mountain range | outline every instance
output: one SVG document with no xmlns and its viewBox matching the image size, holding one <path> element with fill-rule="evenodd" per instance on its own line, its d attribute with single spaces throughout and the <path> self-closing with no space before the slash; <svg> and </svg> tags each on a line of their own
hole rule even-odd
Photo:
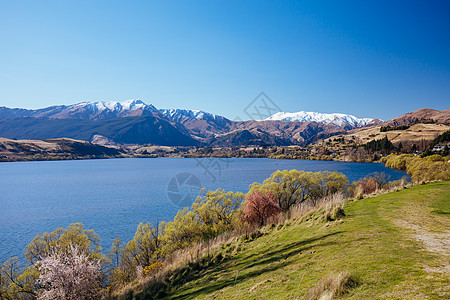
<svg viewBox="0 0 450 300">
<path fill-rule="evenodd" d="M 370 118 L 358 118 L 352 115 L 339 113 L 325 113 L 311 112 L 299 111 L 301 112 L 292 113 L 282 112 L 276 113 L 265 120 L 297 121 L 298 122 L 316 122 L 334 125 L 339 127 L 343 127 L 351 129 L 363 127 L 369 125 L 375 124 L 379 124 L 382 120 Z"/>
<path fill-rule="evenodd" d="M 158 110 L 152 105 L 146 104 L 140 100 L 127 100 L 122 102 L 110 101 L 88 102 L 84 102 L 72 105 L 61 105 L 38 109 L 33 110 L 29 109 L 14 108 L 0 107 L 0 120 L 11 119 L 19 117 L 47 118 L 50 119 L 73 119 L 94 120 L 129 117 L 152 115 L 159 115 Z"/>
<path fill-rule="evenodd" d="M 0 107 L 0 137 L 20 139 L 44 139 L 67 138 L 77 139 L 105 144 L 148 144 L 173 146 L 177 145 L 184 146 L 204 145 L 221 147 L 226 146 L 230 147 L 244 145 L 306 145 L 319 139 L 354 129 L 381 124 L 381 120 L 373 118 L 359 118 L 346 114 L 328 114 L 302 111 L 295 113 L 279 112 L 262 121 L 233 121 L 221 116 L 198 110 L 174 109 L 159 109 L 140 100 L 127 100 L 120 102 L 111 101 L 89 102 L 84 102 L 72 105 L 59 105 L 35 110 L 15 108 Z"/>
</svg>

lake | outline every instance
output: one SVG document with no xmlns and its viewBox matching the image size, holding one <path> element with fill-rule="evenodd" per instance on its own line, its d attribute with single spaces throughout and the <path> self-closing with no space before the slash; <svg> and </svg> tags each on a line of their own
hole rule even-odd
<svg viewBox="0 0 450 300">
<path fill-rule="evenodd" d="M 87 229 L 94 229 L 101 238 L 101 244 L 105 252 L 117 236 L 125 242 L 132 238 L 139 223 L 149 221 L 153 224 L 162 220 L 171 220 L 180 208 L 190 204 L 200 192 L 200 188 L 204 187 L 208 190 L 214 190 L 220 187 L 226 190 L 247 192 L 249 185 L 255 182 L 261 182 L 278 169 L 295 169 L 314 172 L 327 170 L 343 172 L 352 182 L 374 172 L 383 172 L 391 176 L 391 181 L 401 178 L 405 173 L 386 168 L 381 164 L 294 160 L 278 160 L 253 158 L 220 159 L 152 158 L 124 159 L 23 162 L 0 163 L 0 263 L 12 256 L 23 257 L 24 248 L 38 233 L 49 232 L 59 227 L 66 227 L 73 222 L 82 222 Z"/>
</svg>

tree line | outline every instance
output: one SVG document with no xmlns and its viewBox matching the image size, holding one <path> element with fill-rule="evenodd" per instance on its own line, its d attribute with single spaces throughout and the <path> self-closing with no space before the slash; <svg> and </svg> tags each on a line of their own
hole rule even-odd
<svg viewBox="0 0 450 300">
<path fill-rule="evenodd" d="M 450 180 L 450 163 L 448 162 L 448 158 L 437 154 L 426 156 L 418 156 L 411 154 L 403 154 L 399 155 L 395 154 L 391 154 L 382 158 L 380 161 L 390 168 L 405 171 L 411 176 L 413 182 L 418 183 L 428 182 L 433 181 Z"/>
</svg>

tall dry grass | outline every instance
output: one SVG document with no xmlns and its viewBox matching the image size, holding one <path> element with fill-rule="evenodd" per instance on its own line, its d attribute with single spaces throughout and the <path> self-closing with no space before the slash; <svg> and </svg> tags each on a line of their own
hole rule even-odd
<svg viewBox="0 0 450 300">
<path fill-rule="evenodd" d="M 140 276 L 133 282 L 124 287 L 116 293 L 115 297 L 105 296 L 104 299 L 130 299 L 129 296 L 132 293 L 136 294 L 151 289 L 165 289 L 167 278 L 177 273 L 177 271 L 189 268 L 198 268 L 201 262 L 205 261 L 218 263 L 222 257 L 218 257 L 218 253 L 222 250 L 222 245 L 233 243 L 245 234 L 250 234 L 256 231 L 256 228 L 252 227 L 247 228 L 240 228 L 233 231 L 227 232 L 208 241 L 200 242 L 189 248 L 177 251 L 165 258 L 161 268 L 155 272 L 146 276 Z"/>
</svg>

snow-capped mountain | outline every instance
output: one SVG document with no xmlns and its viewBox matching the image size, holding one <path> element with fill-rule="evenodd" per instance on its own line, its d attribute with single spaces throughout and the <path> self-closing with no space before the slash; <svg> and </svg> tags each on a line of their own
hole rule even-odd
<svg viewBox="0 0 450 300">
<path fill-rule="evenodd" d="M 74 118 L 89 119 L 93 120 L 122 117 L 127 117 L 158 114 L 158 110 L 151 104 L 146 104 L 142 101 L 137 99 L 130 99 L 132 100 L 119 101 L 108 101 L 88 102 L 84 102 L 68 106 L 62 112 L 62 114 L 57 114 L 52 118 L 67 118 L 68 116 Z"/>
<path fill-rule="evenodd" d="M 10 119 L 18 117 L 29 117 L 55 119 L 81 119 L 96 120 L 123 117 L 127 117 L 147 115 L 159 115 L 158 110 L 153 105 L 147 104 L 140 100 L 134 99 L 121 101 L 109 101 L 87 102 L 83 102 L 71 105 L 62 105 L 33 110 L 21 109 L 12 109 L 4 107 L 0 107 L 0 119 Z"/>
<path fill-rule="evenodd" d="M 372 124 L 375 122 L 379 122 L 382 120 L 370 118 L 359 118 L 352 115 L 339 113 L 327 113 L 309 112 L 301 111 L 296 113 L 281 112 L 274 114 L 265 120 L 295 121 L 300 122 L 316 122 L 333 125 L 339 127 L 355 127 L 357 128 Z"/>
<path fill-rule="evenodd" d="M 108 101 L 88 102 L 84 102 L 68 106 L 67 109 L 76 109 L 83 108 L 88 109 L 94 111 L 104 111 L 106 110 L 114 112 L 119 112 L 135 110 L 147 110 L 156 111 L 156 108 L 152 105 L 145 104 L 143 101 L 136 99 L 129 99 L 131 100 L 119 101 L 121 102 L 115 101 Z"/>
<path fill-rule="evenodd" d="M 229 120 L 224 117 L 199 110 L 174 109 L 159 109 L 159 112 L 175 121 L 180 122 L 182 122 L 188 119 L 206 120 L 217 121 Z"/>
<path fill-rule="evenodd" d="M 178 124 L 185 128 L 190 134 L 201 140 L 209 138 L 217 134 L 227 132 L 232 122 L 228 119 L 224 117 L 199 110 L 171 109 L 160 109 L 159 112 L 173 123 Z"/>
</svg>

